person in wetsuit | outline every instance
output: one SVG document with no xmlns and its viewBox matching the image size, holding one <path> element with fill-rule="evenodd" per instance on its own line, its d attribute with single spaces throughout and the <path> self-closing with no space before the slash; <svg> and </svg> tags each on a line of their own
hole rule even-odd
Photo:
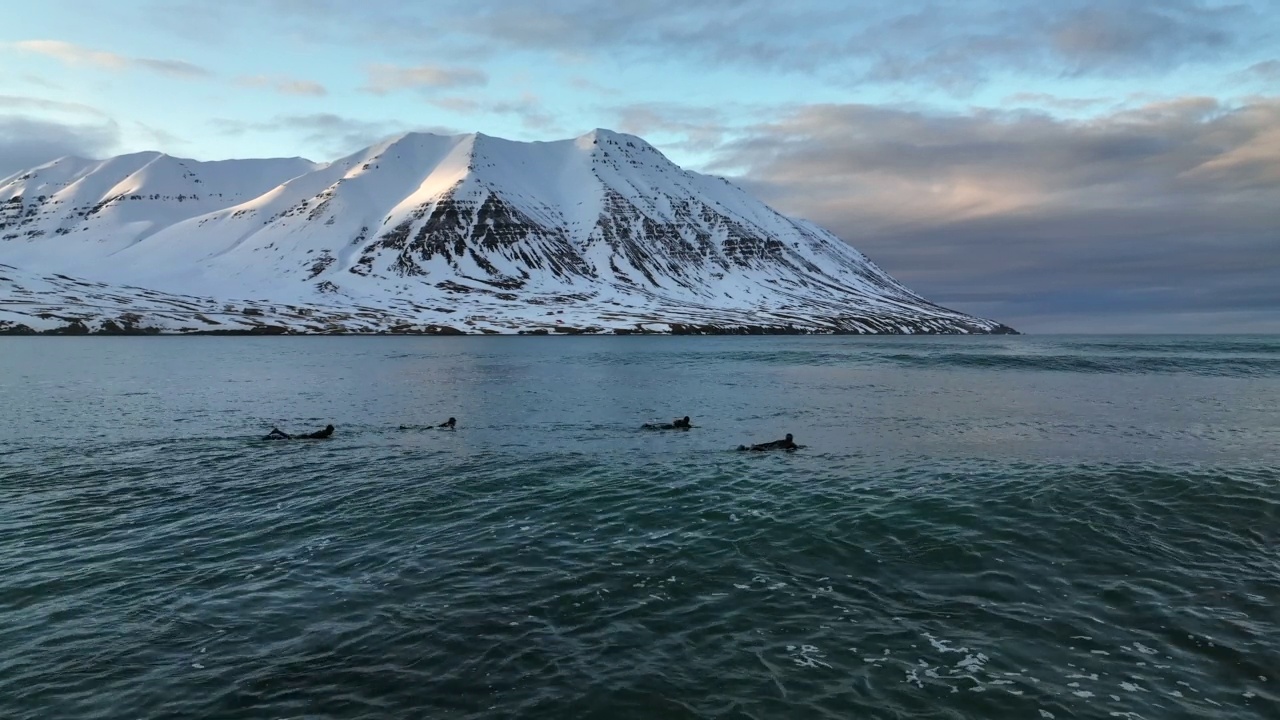
<svg viewBox="0 0 1280 720">
<path fill-rule="evenodd" d="M 758 451 L 781 450 L 792 451 L 801 447 L 794 442 L 792 434 L 788 433 L 784 439 L 765 443 L 752 445 L 749 447 L 742 445 L 738 446 L 738 451 Z"/>
<path fill-rule="evenodd" d="M 334 433 L 334 425 L 329 424 L 322 430 L 312 433 L 300 436 L 300 439 L 327 439 Z"/>
<path fill-rule="evenodd" d="M 683 418 L 674 420 L 670 423 L 647 423 L 642 425 L 642 429 L 657 430 L 689 429 L 692 427 L 689 415 Z"/>
<path fill-rule="evenodd" d="M 287 439 L 325 439 L 330 437 L 334 431 L 334 426 L 330 424 L 323 429 L 312 433 L 296 436 L 292 436 L 275 428 L 264 438 L 268 440 Z"/>
<path fill-rule="evenodd" d="M 456 429 L 456 419 L 453 417 L 451 417 L 446 421 L 437 426 L 439 428 Z"/>
</svg>

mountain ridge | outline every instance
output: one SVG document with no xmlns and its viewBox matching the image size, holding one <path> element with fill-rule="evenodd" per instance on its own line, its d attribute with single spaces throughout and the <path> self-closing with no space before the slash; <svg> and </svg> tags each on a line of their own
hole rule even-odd
<svg viewBox="0 0 1280 720">
<path fill-rule="evenodd" d="M 1004 325 L 937 306 L 910 291 L 852 247 L 813 224 L 781 215 L 727 180 L 683 170 L 639 137 L 598 128 L 577 138 L 527 143 L 475 133 L 451 136 L 405 132 L 325 164 L 299 158 L 201 162 L 155 153 L 136 153 L 100 161 L 63 158 L 0 180 L 0 260 L 35 286 L 55 276 L 221 300 L 250 298 L 298 306 L 401 307 L 400 300 L 437 309 L 412 312 L 396 321 L 503 333 L 546 326 L 546 309 L 575 318 L 575 326 L 611 329 L 690 324 L 706 327 L 796 328 L 808 332 L 1013 332 Z M 16 312 L 0 293 L 0 309 Z"/>
</svg>

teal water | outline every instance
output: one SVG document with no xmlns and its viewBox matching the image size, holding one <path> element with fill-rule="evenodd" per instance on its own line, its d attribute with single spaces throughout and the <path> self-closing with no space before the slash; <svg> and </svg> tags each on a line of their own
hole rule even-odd
<svg viewBox="0 0 1280 720">
<path fill-rule="evenodd" d="M 0 718 L 1218 718 L 1275 718 L 1280 692 L 1280 338 L 1156 337 L 340 338 L 19 338 L 0 341 Z M 777 439 L 789 431 L 808 448 L 790 455 L 735 453 L 737 444 Z M 308 432 L 332 421 L 338 430 L 328 442 L 261 442 L 270 427 Z M 690 414 L 698 427 L 686 433 L 640 432 L 639 424 Z M 456 433 L 427 429 L 451 415 L 460 421 Z"/>
</svg>

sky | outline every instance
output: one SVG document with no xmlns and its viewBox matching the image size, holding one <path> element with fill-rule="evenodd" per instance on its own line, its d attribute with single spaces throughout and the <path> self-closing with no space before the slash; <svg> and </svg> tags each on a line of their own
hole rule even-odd
<svg viewBox="0 0 1280 720">
<path fill-rule="evenodd" d="M 820 0 L 631 0 L 625 3 L 578 0 L 360 0 L 45 0 L 5 14 L 0 36 L 0 177 L 69 154 L 93 158 L 150 149 L 199 160 L 299 156 L 326 162 L 403 131 L 476 132 L 518 140 L 562 140 L 600 127 L 640 135 L 685 168 L 725 176 L 782 212 L 815 221 L 859 249 L 909 287 L 938 304 L 998 320 L 1025 332 L 1280 332 L 1280 2 L 1273 0 L 957 0 L 953 2 Z"/>
</svg>

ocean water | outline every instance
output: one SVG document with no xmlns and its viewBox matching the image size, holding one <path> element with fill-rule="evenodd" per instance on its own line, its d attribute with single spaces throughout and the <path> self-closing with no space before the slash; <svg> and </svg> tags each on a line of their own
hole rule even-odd
<svg viewBox="0 0 1280 720">
<path fill-rule="evenodd" d="M 606 337 L 492 338 L 330 337 L 324 338 L 20 338 L 0 340 L 0 718 L 1151 718 L 1273 718 L 1280 712 L 1280 338 L 1252 337 Z M 790 434 L 807 447 L 795 453 L 737 453 L 735 446 Z M 264 442 L 267 430 L 310 431 L 332 422 L 338 430 L 330 441 Z M 689 414 L 697 428 L 686 432 L 640 431 L 640 424 Z M 451 415 L 460 421 L 454 433 L 430 428 Z"/>
</svg>

